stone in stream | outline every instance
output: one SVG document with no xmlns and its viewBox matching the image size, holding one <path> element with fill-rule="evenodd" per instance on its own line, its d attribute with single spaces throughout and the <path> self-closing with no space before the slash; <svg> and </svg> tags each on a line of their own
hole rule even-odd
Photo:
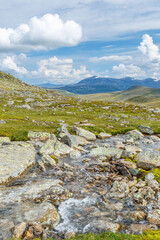
<svg viewBox="0 0 160 240">
<path fill-rule="evenodd" d="M 123 151 L 120 149 L 112 147 L 104 148 L 106 147 L 98 147 L 96 148 L 95 148 L 91 150 L 89 155 L 93 157 L 100 156 L 113 157 L 117 159 L 121 158 L 122 154 Z"/>
<path fill-rule="evenodd" d="M 65 155 L 70 153 L 73 149 L 68 146 L 69 145 L 64 144 L 59 141 L 55 139 L 50 139 L 48 140 L 47 140 L 39 151 L 39 152 L 41 155 L 46 154 L 50 154 L 48 155 L 52 154 L 58 157 L 62 155 Z"/>
<path fill-rule="evenodd" d="M 35 164 L 35 157 L 36 155 L 35 150 L 31 144 L 22 142 L 14 142 L 6 145 L 0 145 L 0 184 L 5 184 L 17 178 L 18 178 L 28 170 L 28 168 L 29 168 Z"/>
<path fill-rule="evenodd" d="M 44 171 L 46 171 L 46 167 L 56 167 L 57 166 L 56 162 L 51 156 L 47 155 L 43 154 L 45 155 L 42 155 L 41 160 L 40 158 L 37 162 L 40 168 Z"/>
<path fill-rule="evenodd" d="M 151 135 L 154 134 L 154 131 L 148 126 L 139 125 L 138 128 L 142 133 Z"/>
<path fill-rule="evenodd" d="M 147 149 L 149 150 L 145 150 L 139 153 L 135 158 L 136 161 L 137 159 L 137 165 L 138 167 L 143 169 L 145 170 L 149 170 L 155 168 L 160 167 L 160 152 L 155 150 L 153 150 Z"/>
<path fill-rule="evenodd" d="M 89 131 L 85 130 L 82 128 L 78 127 L 74 127 L 74 129 L 73 129 L 76 133 L 76 135 L 83 137 L 87 140 L 90 141 L 96 140 L 96 138 L 95 134 L 94 134 Z"/>
</svg>

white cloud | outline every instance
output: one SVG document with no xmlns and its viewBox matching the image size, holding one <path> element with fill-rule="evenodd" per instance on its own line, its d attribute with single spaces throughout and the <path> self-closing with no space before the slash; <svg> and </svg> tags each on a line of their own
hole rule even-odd
<svg viewBox="0 0 160 240">
<path fill-rule="evenodd" d="M 80 68 L 76 69 L 73 66 L 73 60 L 69 58 L 64 59 L 60 59 L 55 56 L 53 57 L 48 59 L 42 60 L 38 63 L 38 70 L 36 71 L 32 71 L 32 76 L 40 79 L 44 79 L 45 82 L 64 83 L 70 83 L 84 79 L 82 78 L 93 76 L 87 71 L 86 66 L 81 65 Z"/>
<path fill-rule="evenodd" d="M 132 56 L 123 56 L 111 55 L 113 56 L 109 56 L 97 57 L 93 57 L 89 59 L 90 62 L 97 63 L 103 61 L 125 61 L 132 60 Z"/>
<path fill-rule="evenodd" d="M 27 69 L 26 69 L 23 67 L 22 66 L 18 66 L 16 62 L 15 56 L 6 56 L 4 59 L 0 60 L 0 66 L 2 70 L 4 70 L 8 71 L 8 70 L 12 72 L 13 71 L 15 73 L 22 75 L 26 75 L 28 73 Z"/>
<path fill-rule="evenodd" d="M 140 78 L 145 76 L 145 72 L 139 67 L 133 64 L 128 65 L 120 64 L 117 66 L 113 66 L 113 70 L 112 68 L 114 74 L 115 74 L 119 77 L 132 77 L 136 78 L 136 77 Z"/>
<path fill-rule="evenodd" d="M 2 51 L 17 50 L 21 50 L 25 51 L 33 49 L 35 50 L 46 49 L 54 49 L 59 47 L 68 46 L 73 46 L 77 45 L 80 41 L 82 37 L 82 30 L 80 25 L 75 22 L 70 20 L 65 22 L 61 20 L 58 14 L 53 15 L 51 14 L 47 14 L 40 18 L 36 17 L 31 18 L 29 24 L 21 24 L 15 29 L 11 28 L 5 29 L 7 28 L 0 28 L 0 50 Z"/>
<path fill-rule="evenodd" d="M 141 42 L 139 47 L 137 48 L 149 59 L 147 60 L 154 61 L 158 61 L 159 63 L 160 59 L 159 47 L 153 43 L 153 41 L 152 37 L 147 34 L 146 34 L 144 35 L 143 36 L 143 41 Z"/>
</svg>

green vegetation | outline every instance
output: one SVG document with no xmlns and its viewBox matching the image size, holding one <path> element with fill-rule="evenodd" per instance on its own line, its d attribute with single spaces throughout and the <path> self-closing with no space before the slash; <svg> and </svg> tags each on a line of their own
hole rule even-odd
<svg viewBox="0 0 160 240">
<path fill-rule="evenodd" d="M 152 173 L 154 175 L 156 182 L 157 180 L 160 184 L 160 168 L 155 168 L 149 171 L 143 170 L 140 171 L 140 177 L 142 178 L 146 177 L 144 176 L 148 174 L 148 173 Z"/>
</svg>

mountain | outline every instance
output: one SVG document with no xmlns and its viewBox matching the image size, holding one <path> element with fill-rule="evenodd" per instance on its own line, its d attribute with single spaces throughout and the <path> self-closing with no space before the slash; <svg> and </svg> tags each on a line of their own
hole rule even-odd
<svg viewBox="0 0 160 240">
<path fill-rule="evenodd" d="M 75 84 L 65 86 L 58 88 L 64 90 L 65 90 L 72 93 L 79 94 L 90 94 L 101 93 L 118 91 L 122 91 L 127 89 L 133 86 L 143 86 L 153 88 L 160 88 L 160 81 L 155 81 L 154 79 L 150 78 L 142 80 L 136 80 L 132 78 L 128 77 L 124 78 L 118 78 L 120 79 L 114 78 L 104 78 L 100 77 L 95 76 L 88 78 L 87 78 Z"/>
</svg>

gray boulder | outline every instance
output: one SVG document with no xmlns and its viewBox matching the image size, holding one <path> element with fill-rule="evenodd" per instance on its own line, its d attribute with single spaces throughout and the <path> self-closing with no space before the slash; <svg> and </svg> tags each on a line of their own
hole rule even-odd
<svg viewBox="0 0 160 240">
<path fill-rule="evenodd" d="M 69 134 L 65 134 L 61 139 L 61 142 L 68 145 L 68 146 L 72 147 L 76 147 L 80 145 L 81 146 L 87 145 L 88 143 L 88 141 L 83 137 L 78 136 Z"/>
<path fill-rule="evenodd" d="M 135 141 L 142 139 L 143 139 L 144 135 L 139 131 L 137 130 L 133 130 L 128 132 L 125 134 L 125 137 L 128 138 L 126 139 L 131 138 Z"/>
<path fill-rule="evenodd" d="M 153 150 L 147 149 L 149 150 L 145 150 L 137 154 L 137 157 L 136 155 L 135 160 L 137 160 L 137 165 L 140 169 L 141 168 L 145 170 L 149 170 L 157 167 L 160 167 L 160 152 L 155 150 Z"/>
<path fill-rule="evenodd" d="M 76 135 L 83 137 L 87 140 L 90 141 L 96 140 L 96 138 L 95 134 L 94 134 L 89 131 L 83 129 L 79 127 L 74 127 L 74 129 L 73 129 L 76 133 Z"/>
<path fill-rule="evenodd" d="M 138 128 L 142 133 L 151 135 L 154 134 L 154 131 L 148 126 L 139 125 Z"/>
<path fill-rule="evenodd" d="M 18 142 L 14 142 L 6 145 L 0 145 L 0 184 L 4 184 L 14 179 L 18 178 L 29 168 L 35 164 L 35 157 L 36 155 L 35 150 L 31 144 L 27 143 Z"/>
<path fill-rule="evenodd" d="M 98 147 L 96 148 L 95 148 L 91 150 L 89 155 L 93 157 L 98 156 L 114 157 L 118 159 L 121 158 L 122 154 L 123 151 L 120 149 L 112 147 L 107 148 L 103 147 Z"/>
</svg>

